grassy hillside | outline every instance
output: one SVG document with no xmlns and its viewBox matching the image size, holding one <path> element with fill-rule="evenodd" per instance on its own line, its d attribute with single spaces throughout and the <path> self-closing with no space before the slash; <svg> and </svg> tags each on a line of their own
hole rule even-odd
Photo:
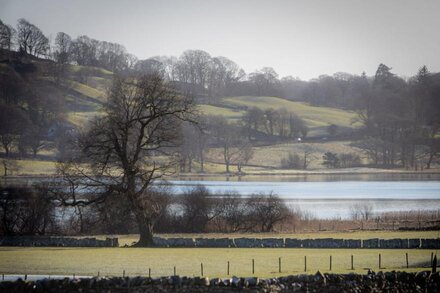
<svg viewBox="0 0 440 293">
<path fill-rule="evenodd" d="M 345 127 L 353 127 L 353 121 L 356 116 L 355 113 L 334 108 L 312 106 L 302 102 L 297 102 L 275 97 L 266 97 L 242 96 L 240 97 L 232 97 L 226 98 L 222 101 L 227 105 L 253 107 L 257 107 L 263 110 L 271 108 L 276 109 L 283 108 L 298 115 L 305 120 L 310 127 L 325 126 L 332 124 Z"/>
<path fill-rule="evenodd" d="M 221 99 L 217 105 L 200 105 L 201 112 L 207 115 L 220 115 L 230 120 L 238 120 L 243 114 L 247 108 L 256 107 L 263 110 L 270 109 L 283 109 L 296 114 L 304 120 L 310 129 L 309 136 L 325 135 L 327 127 L 332 124 L 336 125 L 342 129 L 346 129 L 359 127 L 361 125 L 355 122 L 357 115 L 353 112 L 334 108 L 313 106 L 303 102 L 296 102 L 276 97 L 256 96 L 241 96 L 237 97 L 229 97 Z"/>
<path fill-rule="evenodd" d="M 32 82 L 44 90 L 43 92 L 57 98 L 66 110 L 65 117 L 68 122 L 79 128 L 85 127 L 90 120 L 97 116 L 102 115 L 102 107 L 105 102 L 106 93 L 111 84 L 113 77 L 113 73 L 99 68 L 69 65 L 62 79 L 55 80 L 49 64 L 37 61 L 32 61 L 36 69 L 32 74 Z M 292 101 L 275 97 L 269 97 L 240 96 L 220 99 L 216 105 L 204 104 L 197 106 L 201 113 L 207 115 L 220 115 L 231 121 L 237 121 L 244 115 L 246 108 L 257 107 L 263 110 L 271 108 L 276 109 L 285 109 L 296 114 L 304 120 L 310 129 L 308 136 L 326 135 L 328 126 L 334 124 L 343 129 L 350 129 L 358 125 L 353 124 L 356 114 L 351 112 L 333 108 L 312 106 L 305 103 Z M 326 142 L 321 143 L 305 144 L 286 143 L 261 146 L 256 146 L 254 150 L 255 155 L 249 163 L 251 166 L 245 167 L 246 172 L 258 173 L 279 168 L 281 159 L 287 156 L 289 152 L 303 152 L 304 147 L 309 147 L 316 158 L 310 165 L 311 169 L 322 169 L 322 156 L 325 151 L 344 152 L 358 152 L 359 150 L 350 146 L 348 142 Z M 34 175 L 51 173 L 54 169 L 54 162 L 46 161 L 42 157 L 35 159 L 17 160 L 17 166 L 18 170 L 13 173 Z M 224 173 L 224 164 L 221 154 L 221 150 L 213 148 L 207 152 L 206 171 L 210 173 Z M 20 75 L 13 65 L 0 64 L 0 71 L 9 75 Z M 45 154 L 48 159 L 55 154 L 55 150 L 48 150 L 52 152 Z M 198 171 L 198 164 L 194 161 L 194 171 Z"/>
</svg>

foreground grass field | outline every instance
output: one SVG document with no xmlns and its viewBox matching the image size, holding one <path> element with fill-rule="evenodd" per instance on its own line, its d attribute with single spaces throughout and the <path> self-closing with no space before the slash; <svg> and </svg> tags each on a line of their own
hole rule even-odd
<svg viewBox="0 0 440 293">
<path fill-rule="evenodd" d="M 368 268 L 379 271 L 378 260 L 381 253 L 381 270 L 385 271 L 400 270 L 414 271 L 421 270 L 429 265 L 432 250 L 383 250 L 355 249 L 267 249 L 258 248 L 254 249 L 190 248 L 41 248 L 1 247 L 0 252 L 0 273 L 11 274 L 72 275 L 97 275 L 120 276 L 124 273 L 130 276 L 141 275 L 146 276 L 150 267 L 152 276 L 173 275 L 175 266 L 177 275 L 200 276 L 202 262 L 204 276 L 213 277 L 227 277 L 227 262 L 230 261 L 230 275 L 247 276 L 252 276 L 252 259 L 255 264 L 255 276 L 266 277 L 281 275 L 322 272 L 329 272 L 329 258 L 332 256 L 332 272 L 341 273 L 355 272 L 365 273 Z M 407 270 L 405 253 L 409 254 L 409 267 Z M 281 274 L 279 270 L 279 258 L 281 258 Z M 351 258 L 353 254 L 353 271 L 351 268 Z M 307 271 L 304 262 L 305 255 L 307 259 Z"/>
</svg>

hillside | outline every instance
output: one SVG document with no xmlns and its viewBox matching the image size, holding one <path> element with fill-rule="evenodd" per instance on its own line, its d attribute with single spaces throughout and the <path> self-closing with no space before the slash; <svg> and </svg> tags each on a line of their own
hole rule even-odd
<svg viewBox="0 0 440 293">
<path fill-rule="evenodd" d="M 221 99 L 216 105 L 208 105 L 204 104 L 200 106 L 201 112 L 207 115 L 220 115 L 231 121 L 236 121 L 242 117 L 246 109 L 256 107 L 262 110 L 273 109 L 284 109 L 297 115 L 304 120 L 310 131 L 308 137 L 322 136 L 327 134 L 327 127 L 331 125 L 336 125 L 342 131 L 348 131 L 360 126 L 356 119 L 357 115 L 353 112 L 335 108 L 313 106 L 303 102 L 297 102 L 277 97 L 257 96 L 239 96 L 237 97 L 229 97 Z"/>
<path fill-rule="evenodd" d="M 48 96 L 61 107 L 67 121 L 75 126 L 82 126 L 95 115 L 99 115 L 99 112 L 105 99 L 107 89 L 110 84 L 113 77 L 113 73 L 100 68 L 71 65 L 67 65 L 61 78 L 55 79 L 54 77 L 56 68 L 54 63 L 50 61 L 35 58 L 27 59 L 14 58 L 12 61 L 2 61 L 0 64 L 0 74 L 7 84 L 12 79 L 18 83 L 23 87 L 29 88 L 33 91 L 38 91 L 41 95 Z"/>
<path fill-rule="evenodd" d="M 61 106 L 65 121 L 72 126 L 81 128 L 86 126 L 88 121 L 101 114 L 102 105 L 105 101 L 106 92 L 112 81 L 113 73 L 104 69 L 92 67 L 69 65 L 65 68 L 62 78 L 54 79 L 54 64 L 50 61 L 34 59 L 25 61 L 21 60 L 0 63 L 0 75 L 5 76 L 13 76 L 27 86 L 38 89 L 41 95 L 49 96 Z M 264 96 L 239 96 L 237 97 L 228 97 L 217 100 L 215 104 L 202 104 L 198 106 L 201 113 L 207 115 L 220 115 L 232 122 L 238 122 L 249 107 L 255 107 L 265 110 L 270 108 L 275 109 L 284 109 L 297 115 L 304 120 L 309 129 L 308 138 L 328 136 L 327 129 L 329 125 L 336 125 L 341 133 L 352 130 L 358 126 L 355 122 L 356 113 L 334 108 L 312 106 L 305 103 L 292 101 L 276 97 Z M 326 151 L 343 152 L 357 152 L 361 151 L 351 146 L 350 142 L 324 141 L 319 140 L 305 144 L 293 144 L 289 142 L 276 142 L 254 146 L 254 157 L 249 161 L 250 166 L 245 168 L 247 172 L 275 172 L 280 166 L 280 160 L 286 157 L 290 152 L 301 153 L 306 148 L 311 151 L 311 155 L 315 158 L 309 167 L 313 169 L 322 169 L 322 156 Z M 52 142 L 48 144 L 40 150 L 37 157 L 23 157 L 16 162 L 16 173 L 33 175 L 53 173 L 57 150 Z M 212 148 L 206 151 L 206 171 L 212 173 L 224 173 L 224 165 L 222 161 L 221 150 L 217 148 Z M 195 172 L 199 169 L 195 161 Z M 23 67 L 29 68 L 23 72 Z"/>
</svg>

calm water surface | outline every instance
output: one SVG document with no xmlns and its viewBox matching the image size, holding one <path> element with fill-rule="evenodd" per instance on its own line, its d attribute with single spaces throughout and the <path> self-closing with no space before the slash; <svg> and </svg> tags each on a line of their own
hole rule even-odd
<svg viewBox="0 0 440 293">
<path fill-rule="evenodd" d="M 398 211 L 423 210 L 440 210 L 440 181 L 436 180 L 401 181 L 394 180 L 388 181 L 305 181 L 286 182 L 284 181 L 276 182 L 246 181 L 200 181 L 196 180 L 182 181 L 171 181 L 174 191 L 179 194 L 201 183 L 212 192 L 219 193 L 230 191 L 236 192 L 244 196 L 249 196 L 253 194 L 273 192 L 283 198 L 292 206 L 319 218 L 350 218 L 350 210 L 353 205 L 367 202 L 372 205 L 375 213 Z"/>
<path fill-rule="evenodd" d="M 412 211 L 423 210 L 440 211 L 440 174 L 354 174 L 348 175 L 330 174 L 326 175 L 272 176 L 247 176 L 240 178 L 201 177 L 185 178 L 185 180 L 170 180 L 174 193 L 180 194 L 192 187 L 200 184 L 205 185 L 212 193 L 221 193 L 229 191 L 236 192 L 244 196 L 249 196 L 253 194 L 273 192 L 286 200 L 292 208 L 298 208 L 304 212 L 319 218 L 349 218 L 352 205 L 367 203 L 372 205 L 375 213 L 398 211 Z M 31 184 L 45 179 L 28 177 L 17 179 L 19 183 Z"/>
</svg>

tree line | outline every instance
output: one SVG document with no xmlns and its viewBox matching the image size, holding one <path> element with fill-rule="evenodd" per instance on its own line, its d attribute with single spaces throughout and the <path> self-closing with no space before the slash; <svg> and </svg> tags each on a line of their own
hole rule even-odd
<svg viewBox="0 0 440 293">
<path fill-rule="evenodd" d="M 0 235 L 9 235 L 80 234 L 122 234 L 137 233 L 136 216 L 123 196 L 117 196 L 109 198 L 105 202 L 66 208 L 63 197 L 47 183 L 31 186 L 0 186 Z M 292 211 L 283 200 L 273 194 L 254 194 L 246 198 L 234 193 L 219 194 L 211 193 L 204 186 L 200 185 L 186 190 L 177 197 L 164 187 L 158 187 L 154 189 L 155 196 L 160 199 L 160 207 L 155 224 L 155 231 L 161 233 L 205 233 L 210 232 L 223 233 L 246 232 L 272 232 L 280 229 L 280 225 L 299 216 Z"/>
<path fill-rule="evenodd" d="M 359 81 L 362 89 L 358 91 L 359 99 L 359 105 L 356 110 L 358 114 L 358 119 L 362 124 L 363 140 L 356 144 L 367 154 L 374 166 L 381 166 L 389 168 L 399 167 L 414 168 L 430 168 L 433 161 L 438 159 L 440 152 L 440 141 L 438 137 L 440 129 L 440 74 L 431 74 L 424 65 L 415 76 L 406 81 L 392 73 L 388 66 L 380 64 L 373 79 L 369 79 L 365 76 Z"/>
</svg>

